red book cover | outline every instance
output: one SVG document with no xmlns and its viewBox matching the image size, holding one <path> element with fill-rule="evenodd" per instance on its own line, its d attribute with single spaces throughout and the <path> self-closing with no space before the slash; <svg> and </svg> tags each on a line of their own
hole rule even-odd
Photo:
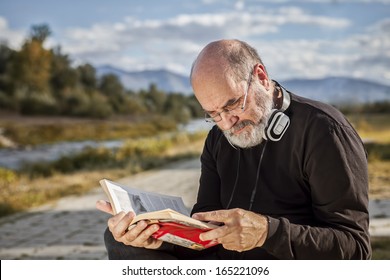
<svg viewBox="0 0 390 280">
<path fill-rule="evenodd" d="M 206 229 L 196 228 L 189 226 L 173 222 L 159 222 L 160 228 L 158 231 L 153 234 L 153 237 L 164 241 L 182 246 L 196 250 L 202 250 L 218 244 L 217 240 L 211 240 L 203 241 L 199 239 L 199 234 L 212 229 Z"/>
</svg>

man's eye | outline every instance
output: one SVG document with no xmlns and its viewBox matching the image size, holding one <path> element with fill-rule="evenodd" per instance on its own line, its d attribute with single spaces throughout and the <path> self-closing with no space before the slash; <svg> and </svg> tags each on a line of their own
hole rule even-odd
<svg viewBox="0 0 390 280">
<path fill-rule="evenodd" d="M 236 108 L 239 103 L 240 100 L 239 99 L 235 101 L 231 104 L 228 105 L 223 109 L 227 111 L 234 110 Z"/>
</svg>

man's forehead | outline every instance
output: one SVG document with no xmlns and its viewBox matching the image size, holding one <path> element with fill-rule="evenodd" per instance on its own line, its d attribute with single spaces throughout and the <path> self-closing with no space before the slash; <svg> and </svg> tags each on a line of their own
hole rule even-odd
<svg viewBox="0 0 390 280">
<path fill-rule="evenodd" d="M 227 85 L 216 84 L 208 86 L 208 85 L 204 83 L 200 83 L 198 86 L 194 85 L 194 89 L 195 95 L 204 110 L 210 112 L 217 111 L 228 105 L 240 97 L 240 91 L 236 90 L 233 88 Z"/>
</svg>

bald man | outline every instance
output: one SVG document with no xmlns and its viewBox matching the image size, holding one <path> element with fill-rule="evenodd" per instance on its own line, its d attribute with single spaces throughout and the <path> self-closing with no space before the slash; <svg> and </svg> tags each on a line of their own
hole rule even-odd
<svg viewBox="0 0 390 280">
<path fill-rule="evenodd" d="M 134 213 L 120 213 L 110 218 L 105 235 L 106 246 L 110 259 L 368 259 L 372 256 L 368 228 L 369 224 L 368 205 L 368 182 L 366 152 L 359 136 L 342 114 L 331 106 L 301 97 L 287 90 L 277 82 L 270 79 L 265 67 L 256 50 L 246 43 L 238 40 L 220 40 L 207 45 L 194 62 L 191 73 L 191 83 L 196 97 L 205 112 L 205 120 L 215 124 L 207 136 L 201 159 L 201 175 L 197 201 L 192 210 L 192 216 L 197 219 L 222 224 L 217 228 L 200 235 L 202 240 L 217 240 L 219 245 L 199 252 L 165 243 L 150 236 L 158 229 L 158 225 L 149 226 L 141 221 L 130 230 L 126 231 L 133 217 Z M 111 207 L 108 202 L 98 201 L 97 209 L 111 213 Z"/>
</svg>

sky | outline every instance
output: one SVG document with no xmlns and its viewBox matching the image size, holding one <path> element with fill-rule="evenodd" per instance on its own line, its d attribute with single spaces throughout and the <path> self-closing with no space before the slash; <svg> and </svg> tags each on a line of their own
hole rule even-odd
<svg viewBox="0 0 390 280">
<path fill-rule="evenodd" d="M 164 69 L 188 76 L 193 61 L 204 46 L 209 42 L 221 39 L 239 39 L 247 42 L 257 49 L 268 71 L 271 78 L 278 80 L 297 78 L 320 78 L 332 76 L 352 77 L 374 81 L 390 85 L 390 0 L 239 0 L 235 1 L 223 0 L 193 0 L 189 1 L 177 0 L 60 0 L 0 0 L 0 41 L 15 49 L 19 48 L 29 33 L 31 26 L 44 23 L 49 25 L 53 35 L 45 42 L 48 48 L 61 46 L 62 52 L 69 55 L 74 65 L 89 63 L 95 66 L 109 65 L 129 71 Z"/>
</svg>

